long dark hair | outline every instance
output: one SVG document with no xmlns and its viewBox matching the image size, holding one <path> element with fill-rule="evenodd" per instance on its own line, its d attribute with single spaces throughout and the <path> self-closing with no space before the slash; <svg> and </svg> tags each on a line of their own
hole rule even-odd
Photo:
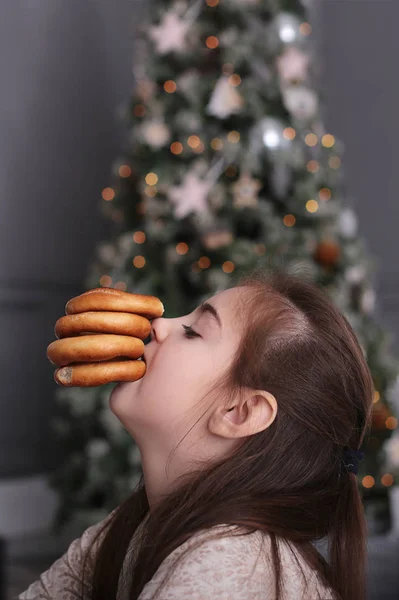
<svg viewBox="0 0 399 600">
<path fill-rule="evenodd" d="M 266 269 L 262 268 L 244 276 L 232 286 L 242 286 L 236 322 L 242 325 L 241 342 L 232 363 L 211 392 L 212 401 L 231 406 L 246 388 L 266 390 L 275 396 L 278 406 L 276 418 L 267 429 L 245 439 L 228 459 L 203 465 L 180 480 L 179 485 L 152 510 L 150 515 L 143 476 L 131 495 L 115 509 L 93 541 L 91 548 L 106 530 L 94 560 L 91 600 L 115 600 L 122 568 L 133 534 L 146 516 L 145 532 L 130 563 L 129 600 L 135 600 L 166 557 L 198 531 L 222 524 L 242 526 L 248 534 L 260 529 L 270 536 L 273 562 L 276 575 L 276 600 L 281 598 L 281 567 L 277 542 L 282 538 L 303 557 L 324 584 L 332 589 L 338 600 L 364 600 L 366 571 L 366 523 L 356 475 L 346 471 L 343 462 L 343 446 L 358 449 L 370 427 L 374 384 L 364 353 L 350 324 L 324 292 L 306 277 L 293 274 L 282 268 Z M 328 538 L 328 561 L 317 551 L 313 542 Z"/>
</svg>

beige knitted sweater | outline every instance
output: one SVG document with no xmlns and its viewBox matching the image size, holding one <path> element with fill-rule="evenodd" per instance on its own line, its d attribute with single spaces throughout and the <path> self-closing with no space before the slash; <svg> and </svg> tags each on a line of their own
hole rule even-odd
<svg viewBox="0 0 399 600">
<path fill-rule="evenodd" d="M 152 578 L 144 587 L 138 600 L 275 600 L 274 585 L 275 578 L 272 566 L 269 536 L 259 531 L 245 536 L 234 536 L 231 532 L 235 526 L 220 525 L 210 529 L 199 532 L 171 553 L 162 563 Z M 78 600 L 80 596 L 80 570 L 83 554 L 90 541 L 103 522 L 97 524 L 88 528 L 81 536 L 73 541 L 64 555 L 57 560 L 25 591 L 18 596 L 18 600 Z M 298 553 L 294 558 L 285 541 L 279 540 L 279 549 L 282 562 L 283 600 L 334 600 L 334 595 L 319 582 L 317 575 L 304 562 Z M 134 541 L 140 532 L 141 524 L 134 536 L 124 563 L 123 571 L 129 583 L 129 558 L 134 550 Z M 176 558 L 200 541 L 201 545 L 186 554 L 174 571 L 169 570 Z M 93 568 L 93 562 L 88 561 L 89 576 L 84 577 L 88 584 L 85 590 L 85 599 L 90 600 L 90 578 Z M 128 600 L 128 589 L 120 585 L 118 591 L 118 600 Z M 225 532 L 225 536 L 219 540 L 210 539 L 221 527 Z M 171 572 L 170 576 L 160 593 L 156 595 L 157 590 Z M 301 566 L 308 580 L 308 588 L 304 583 Z M 102 535 L 93 549 L 98 548 Z"/>
</svg>

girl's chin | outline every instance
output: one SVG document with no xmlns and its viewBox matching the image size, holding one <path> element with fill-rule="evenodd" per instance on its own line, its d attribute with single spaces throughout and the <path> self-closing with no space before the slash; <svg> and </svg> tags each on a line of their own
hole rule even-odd
<svg viewBox="0 0 399 600">
<path fill-rule="evenodd" d="M 136 396 L 137 387 L 134 390 L 134 386 L 137 386 L 137 381 L 136 382 L 127 382 L 120 382 L 115 385 L 110 394 L 108 403 L 111 410 L 121 421 L 120 415 L 121 411 L 123 413 L 127 408 L 132 406 L 132 401 Z"/>
<path fill-rule="evenodd" d="M 117 383 L 113 389 L 113 391 L 115 390 L 124 389 L 128 387 L 132 387 L 137 385 L 138 381 L 133 382 L 129 381 L 125 381 L 127 382 L 121 382 Z"/>
<path fill-rule="evenodd" d="M 118 396 L 119 398 L 122 393 L 127 394 L 135 393 L 134 392 L 134 390 L 137 390 L 139 385 L 140 380 L 137 380 L 133 382 L 132 381 L 118 382 L 112 390 L 110 395 L 110 399 L 114 396 Z"/>
</svg>

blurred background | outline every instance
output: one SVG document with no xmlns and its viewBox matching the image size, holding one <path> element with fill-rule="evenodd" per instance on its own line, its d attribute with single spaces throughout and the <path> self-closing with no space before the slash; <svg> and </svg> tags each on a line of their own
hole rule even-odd
<svg viewBox="0 0 399 600">
<path fill-rule="evenodd" d="M 53 329 L 68 300 L 89 288 L 106 286 L 163 296 L 169 294 L 156 255 L 169 244 L 177 255 L 167 254 L 178 279 L 179 298 L 167 296 L 168 317 L 197 304 L 200 297 L 222 288 L 238 264 L 227 249 L 230 243 L 237 257 L 248 256 L 253 246 L 257 261 L 272 247 L 289 261 L 305 264 L 350 318 L 371 358 L 377 391 L 373 429 L 359 481 L 369 521 L 369 597 L 381 600 L 399 598 L 399 486 L 397 372 L 399 319 L 397 164 L 399 160 L 397 107 L 399 100 L 395 63 L 399 50 L 399 3 L 394 0 L 319 0 L 270 2 L 277 10 L 272 20 L 251 0 L 243 0 L 249 37 L 240 48 L 234 31 L 241 18 L 231 12 L 231 22 L 211 19 L 219 0 L 208 0 L 204 17 L 197 3 L 132 0 L 103 1 L 15 0 L 3 2 L 0 24 L 2 91 L 0 98 L 0 180 L 3 201 L 0 222 L 0 308 L 1 330 L 0 476 L 1 598 L 14 599 L 64 552 L 70 542 L 90 524 L 103 518 L 129 491 L 141 472 L 136 452 L 105 408 L 110 389 L 62 390 L 55 384 L 45 348 L 55 339 Z M 212 206 L 220 209 L 227 194 L 227 177 L 236 183 L 233 204 L 246 212 L 239 231 L 228 213 L 191 222 L 179 196 L 187 187 L 186 172 L 209 173 L 212 166 L 227 174 L 212 198 Z M 189 17 L 201 23 L 199 39 L 208 26 L 204 84 L 214 77 L 207 111 L 194 104 L 190 77 L 199 71 L 194 47 L 164 50 L 169 28 L 158 13 L 162 7 L 181 19 Z M 253 53 L 252 70 L 243 68 L 239 82 L 233 65 L 257 47 L 260 28 L 267 26 L 274 42 L 265 48 L 265 56 Z M 221 149 L 239 144 L 242 135 L 258 157 L 263 143 L 270 181 L 257 161 L 240 164 L 239 154 Z M 197 124 L 201 132 L 207 114 L 209 119 L 209 145 L 225 162 L 200 161 L 203 141 L 193 134 Z M 186 260 L 202 226 L 201 264 L 194 270 Z M 251 106 L 257 119 L 243 109 L 241 98 L 250 93 L 258 101 Z M 154 202 L 143 208 L 143 198 L 152 201 L 157 194 L 169 200 L 169 212 Z M 262 226 L 262 218 L 281 228 L 281 242 Z M 151 50 L 136 42 L 148 34 L 147 17 L 152 21 Z M 178 159 L 179 163 L 165 188 L 155 186 Z M 174 97 L 174 71 L 179 73 L 184 100 Z M 181 116 L 180 124 L 165 128 L 170 112 Z M 163 80 L 165 98 L 150 86 Z M 254 124 L 263 132 L 260 140 L 251 132 Z M 304 197 L 310 200 L 302 214 L 298 208 Z M 186 136 L 189 150 L 176 145 Z M 148 243 L 147 252 L 136 250 L 141 243 Z M 164 46 L 156 34 L 160 22 Z M 293 175 L 302 169 L 301 185 Z M 216 78 L 217 67 L 228 82 Z M 232 60 L 225 62 L 230 42 Z M 211 54 L 220 45 L 226 53 Z M 265 212 L 253 213 L 260 202 Z M 263 109 L 272 120 L 261 119 Z M 301 232 L 288 239 L 295 227 Z"/>
</svg>

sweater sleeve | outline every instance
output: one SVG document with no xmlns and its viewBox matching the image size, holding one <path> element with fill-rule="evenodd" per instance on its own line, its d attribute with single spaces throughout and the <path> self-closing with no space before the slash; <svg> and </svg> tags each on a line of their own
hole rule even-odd
<svg viewBox="0 0 399 600">
<path fill-rule="evenodd" d="M 96 524 L 91 526 L 84 531 L 81 537 L 72 541 L 64 555 L 54 562 L 47 571 L 41 574 L 39 579 L 31 584 L 28 589 L 23 592 L 18 596 L 18 600 L 71 600 L 80 599 L 82 587 L 81 583 L 83 558 L 89 545 L 97 532 L 102 526 L 114 513 L 116 509 L 103 520 Z M 94 566 L 93 555 L 92 553 L 87 561 L 86 565 L 84 591 L 84 599 L 89 597 Z M 93 553 L 97 549 L 104 532 L 96 542 L 94 546 Z"/>
<path fill-rule="evenodd" d="M 213 528 L 195 535 L 169 555 L 162 563 L 152 579 L 144 587 L 138 600 L 215 600 L 249 600 L 274 600 L 274 582 L 273 575 L 264 563 L 260 554 L 261 550 L 256 534 L 247 535 L 242 537 L 233 535 L 217 539 L 208 539 L 209 532 L 219 528 Z M 184 550 L 201 541 L 200 545 L 188 551 L 178 562 L 175 571 L 171 567 Z"/>
</svg>

